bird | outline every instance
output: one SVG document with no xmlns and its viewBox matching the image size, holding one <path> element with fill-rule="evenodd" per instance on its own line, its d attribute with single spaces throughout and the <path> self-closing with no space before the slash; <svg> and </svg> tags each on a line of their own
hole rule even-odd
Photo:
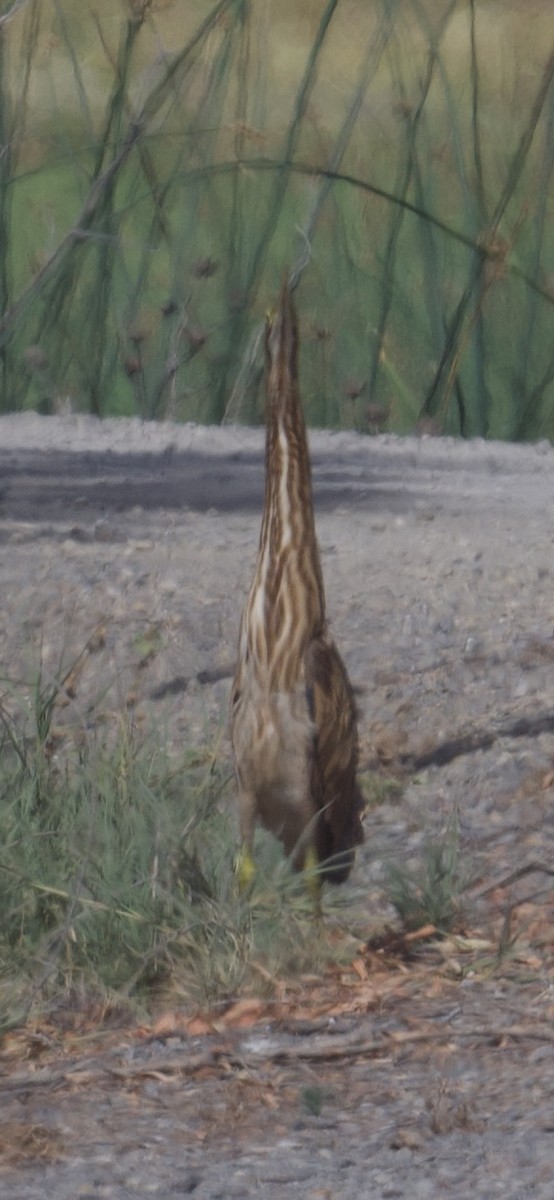
<svg viewBox="0 0 554 1200">
<path fill-rule="evenodd" d="M 237 663 L 230 695 L 230 729 L 236 775 L 241 846 L 238 858 L 239 887 L 246 890 L 256 873 L 252 844 L 257 821 L 279 838 L 294 870 L 305 872 L 308 884 L 319 894 L 322 882 L 342 883 L 349 876 L 357 847 L 364 839 L 361 818 L 363 803 L 357 780 L 358 752 L 357 714 L 354 693 L 345 665 L 328 630 L 323 579 L 315 525 L 310 457 L 298 381 L 298 326 L 290 283 L 285 276 L 276 308 L 266 319 L 265 338 L 266 419 L 264 504 L 255 570 L 241 619 Z"/>
</svg>

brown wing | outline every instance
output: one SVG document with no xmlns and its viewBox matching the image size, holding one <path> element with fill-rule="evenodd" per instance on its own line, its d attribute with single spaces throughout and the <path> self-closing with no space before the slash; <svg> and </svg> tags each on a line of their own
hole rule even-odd
<svg viewBox="0 0 554 1200">
<path fill-rule="evenodd" d="M 330 862 L 324 874 L 331 882 L 341 882 L 347 878 L 354 860 L 354 847 L 363 841 L 363 831 L 360 819 L 362 800 L 357 784 L 358 743 L 355 702 L 351 685 L 343 662 L 332 640 L 325 634 L 310 642 L 305 659 L 305 675 L 308 703 L 315 728 L 312 774 L 312 793 L 317 809 L 321 811 L 317 832 L 317 850 L 320 861 L 335 859 L 334 865 Z"/>
</svg>

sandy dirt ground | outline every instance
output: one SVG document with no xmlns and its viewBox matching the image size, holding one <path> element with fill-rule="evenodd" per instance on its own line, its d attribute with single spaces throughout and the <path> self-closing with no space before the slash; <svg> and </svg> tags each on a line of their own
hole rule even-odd
<svg viewBox="0 0 554 1200">
<path fill-rule="evenodd" d="M 359 693 L 362 771 L 402 779 L 402 791 L 370 811 L 352 882 L 367 904 L 368 933 L 387 917 L 383 885 L 387 862 L 417 865 L 425 840 L 458 822 L 461 851 L 471 868 L 467 925 L 483 939 L 482 967 L 464 971 L 465 946 L 423 954 L 415 975 L 404 963 L 395 972 L 369 969 L 358 1011 L 331 1018 L 194 1037 L 184 1033 L 137 1043 L 127 1038 L 93 1061 L 68 1061 L 6 1076 L 0 1087 L 0 1193 L 15 1200 L 192 1195 L 199 1200 L 236 1196 L 309 1198 L 468 1197 L 551 1200 L 554 1190 L 554 981 L 552 868 L 554 861 L 554 450 L 546 444 L 518 448 L 492 443 L 314 433 L 311 438 L 318 529 L 332 630 Z M 221 733 L 226 755 L 226 704 L 240 613 L 256 554 L 263 489 L 262 431 L 21 415 L 0 419 L 0 664 L 6 694 L 23 693 L 41 658 L 46 677 L 87 649 L 59 723 L 91 723 L 102 706 L 107 719 L 127 705 L 140 725 L 155 721 L 173 746 L 203 744 Z M 30 1131 L 26 1152 L 10 1155 L 22 1129 Z"/>
</svg>

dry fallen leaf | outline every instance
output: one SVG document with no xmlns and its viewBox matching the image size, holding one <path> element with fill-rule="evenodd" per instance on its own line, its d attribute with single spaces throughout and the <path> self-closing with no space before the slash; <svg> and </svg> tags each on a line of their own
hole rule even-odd
<svg viewBox="0 0 554 1200">
<path fill-rule="evenodd" d="M 183 1018 L 173 1011 L 167 1011 L 160 1015 L 154 1023 L 149 1033 L 155 1037 L 164 1037 L 183 1032 L 185 1025 Z M 189 1022 L 186 1022 L 186 1031 L 190 1033 Z"/>
<path fill-rule="evenodd" d="M 229 1028 L 244 1028 L 250 1026 L 262 1018 L 274 1015 L 275 1006 L 261 1000 L 253 998 L 245 998 L 234 1003 L 215 1023 L 216 1029 Z"/>
<path fill-rule="evenodd" d="M 28 1123 L 13 1121 L 0 1125 L 0 1163 L 8 1163 L 14 1165 L 21 1163 L 30 1163 L 37 1160 L 44 1162 L 54 1162 L 59 1160 L 63 1153 L 63 1143 L 60 1135 L 56 1130 L 37 1123 Z"/>
<path fill-rule="evenodd" d="M 191 1036 L 200 1036 L 215 1032 L 215 1026 L 212 1020 L 207 1017 L 197 1015 L 186 1022 L 186 1031 Z"/>
</svg>

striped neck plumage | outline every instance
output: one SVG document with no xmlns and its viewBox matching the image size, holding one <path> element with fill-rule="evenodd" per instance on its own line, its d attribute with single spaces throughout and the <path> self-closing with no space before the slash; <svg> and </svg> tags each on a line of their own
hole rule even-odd
<svg viewBox="0 0 554 1200">
<path fill-rule="evenodd" d="M 319 559 L 314 522 L 310 460 L 305 426 L 298 386 L 298 342 L 296 318 L 289 289 L 284 286 L 277 312 L 268 319 L 266 334 L 266 380 L 267 384 L 266 435 L 266 477 L 264 515 L 261 534 L 260 550 L 269 542 L 269 555 L 272 560 L 283 550 L 316 558 L 319 573 Z"/>
</svg>

